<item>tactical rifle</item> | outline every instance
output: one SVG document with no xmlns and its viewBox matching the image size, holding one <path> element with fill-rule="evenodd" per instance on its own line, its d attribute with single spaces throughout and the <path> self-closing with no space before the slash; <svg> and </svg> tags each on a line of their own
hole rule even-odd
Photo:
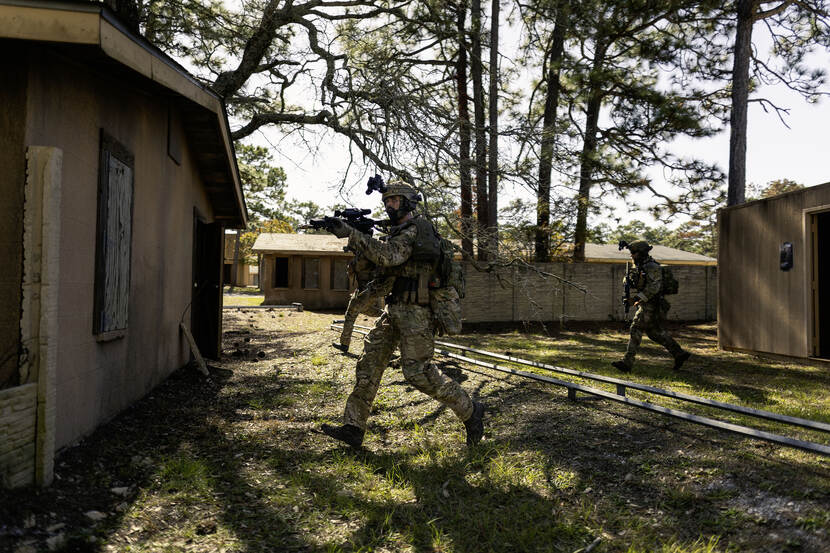
<svg viewBox="0 0 830 553">
<path fill-rule="evenodd" d="M 359 231 L 369 235 L 373 234 L 374 229 L 379 229 L 387 227 L 390 223 L 389 221 L 380 221 L 365 217 L 372 212 L 370 209 L 349 208 L 342 210 L 335 210 L 334 216 L 325 216 L 321 219 L 312 219 L 308 221 L 308 224 L 300 226 L 298 229 L 331 230 L 335 224 L 335 220 L 340 220 Z"/>
</svg>

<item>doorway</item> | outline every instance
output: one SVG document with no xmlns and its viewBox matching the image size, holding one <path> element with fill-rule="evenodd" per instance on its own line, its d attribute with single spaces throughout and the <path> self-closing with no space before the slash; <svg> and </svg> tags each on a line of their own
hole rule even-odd
<svg viewBox="0 0 830 553">
<path fill-rule="evenodd" d="M 811 285 L 813 312 L 813 325 L 812 356 L 822 358 L 830 358 L 830 211 L 811 215 L 812 266 Z"/>
<path fill-rule="evenodd" d="M 222 293 L 222 278 L 223 261 L 222 257 L 223 229 L 219 223 L 206 223 L 197 213 L 194 218 L 193 263 L 191 322 L 191 331 L 201 354 L 207 358 L 218 359 L 220 355 L 221 341 Z"/>
</svg>

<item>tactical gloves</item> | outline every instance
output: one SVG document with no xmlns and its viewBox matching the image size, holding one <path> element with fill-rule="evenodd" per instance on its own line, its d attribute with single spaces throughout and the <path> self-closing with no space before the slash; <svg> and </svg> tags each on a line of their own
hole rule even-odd
<svg viewBox="0 0 830 553">
<path fill-rule="evenodd" d="M 331 227 L 327 230 L 339 238 L 345 238 L 349 237 L 353 229 L 353 228 L 340 219 L 335 219 L 332 220 Z"/>
</svg>

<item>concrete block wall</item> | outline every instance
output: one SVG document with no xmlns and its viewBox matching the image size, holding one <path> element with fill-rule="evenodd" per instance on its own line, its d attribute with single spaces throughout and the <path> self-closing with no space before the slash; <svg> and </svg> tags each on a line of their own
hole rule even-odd
<svg viewBox="0 0 830 553">
<path fill-rule="evenodd" d="M 597 321 L 622 320 L 624 313 L 620 300 L 623 293 L 622 279 L 626 268 L 625 264 L 603 263 L 551 263 L 534 265 L 538 272 L 525 268 L 511 267 L 495 273 L 478 272 L 470 265 L 466 265 L 466 296 L 462 301 L 463 317 L 466 322 L 551 321 Z M 668 316 L 670 320 L 715 320 L 717 312 L 717 281 L 716 266 L 671 265 L 672 271 L 679 282 L 680 292 L 668 298 L 672 306 Z"/>
<path fill-rule="evenodd" d="M 31 484 L 35 479 L 35 471 L 37 407 L 37 385 L 33 383 L 0 391 L 0 487 L 11 488 Z"/>
</svg>

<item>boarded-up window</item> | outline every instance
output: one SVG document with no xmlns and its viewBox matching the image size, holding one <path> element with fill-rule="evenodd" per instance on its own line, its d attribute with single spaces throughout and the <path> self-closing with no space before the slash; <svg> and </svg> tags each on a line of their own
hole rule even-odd
<svg viewBox="0 0 830 553">
<path fill-rule="evenodd" d="M 349 290 L 349 279 L 347 270 L 348 260 L 340 258 L 333 258 L 331 265 L 332 269 L 331 282 L 331 288 L 335 290 Z"/>
<path fill-rule="evenodd" d="M 275 260 L 273 283 L 273 288 L 288 288 L 288 258 L 284 257 L 276 257 Z"/>
<path fill-rule="evenodd" d="M 313 258 L 305 257 L 303 258 L 302 287 L 305 289 L 319 289 L 320 285 L 319 282 L 320 276 L 319 272 L 320 264 L 320 258 Z"/>
<path fill-rule="evenodd" d="M 106 337 L 115 337 L 123 334 L 128 324 L 128 308 L 129 304 L 134 157 L 124 146 L 102 131 L 99 173 L 96 252 L 95 297 L 93 321 L 93 333 Z"/>
</svg>

